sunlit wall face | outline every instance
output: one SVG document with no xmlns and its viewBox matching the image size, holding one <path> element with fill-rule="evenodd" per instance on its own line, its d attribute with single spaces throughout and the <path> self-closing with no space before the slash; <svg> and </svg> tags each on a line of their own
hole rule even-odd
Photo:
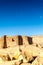
<svg viewBox="0 0 43 65">
<path fill-rule="evenodd" d="M 35 35 L 43 35 L 43 0 L 0 0 L 0 36 L 5 35 L 3 34 L 10 35 L 30 35 L 28 36 Z"/>
</svg>

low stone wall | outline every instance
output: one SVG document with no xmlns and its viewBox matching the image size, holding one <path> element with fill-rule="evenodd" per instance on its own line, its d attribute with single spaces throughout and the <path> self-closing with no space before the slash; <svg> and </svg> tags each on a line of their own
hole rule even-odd
<svg viewBox="0 0 43 65">
<path fill-rule="evenodd" d="M 32 42 L 34 43 L 38 43 L 36 44 L 40 43 L 38 44 L 43 44 L 43 36 L 32 36 Z"/>
<path fill-rule="evenodd" d="M 31 37 L 27 36 L 19 36 L 21 35 L 15 36 L 8 36 L 4 35 L 3 37 L 0 37 L 0 48 L 5 48 L 17 45 L 21 45 L 25 44 L 26 45 L 31 44 L 29 45 L 34 44 L 42 44 L 43 46 L 43 36 L 29 36 Z"/>
</svg>

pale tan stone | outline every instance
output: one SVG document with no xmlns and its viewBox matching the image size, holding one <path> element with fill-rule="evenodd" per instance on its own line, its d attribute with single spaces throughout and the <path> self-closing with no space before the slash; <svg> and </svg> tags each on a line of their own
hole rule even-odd
<svg viewBox="0 0 43 65">
<path fill-rule="evenodd" d="M 43 36 L 33 36 L 29 37 L 30 38 L 32 38 L 32 40 L 28 40 L 28 37 L 29 36 L 22 36 L 22 38 L 23 44 L 21 45 L 17 44 L 19 43 L 18 36 L 6 36 L 6 47 L 4 47 L 4 36 L 2 37 L 0 37 L 0 65 L 43 65 Z M 32 42 L 32 44 L 31 44 L 28 42 Z M 9 57 L 9 61 L 8 59 Z M 12 58 L 13 58 L 13 59 L 12 60 Z"/>
</svg>

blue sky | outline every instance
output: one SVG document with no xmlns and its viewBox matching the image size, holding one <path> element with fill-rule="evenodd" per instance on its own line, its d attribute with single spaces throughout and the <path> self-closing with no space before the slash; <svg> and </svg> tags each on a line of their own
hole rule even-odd
<svg viewBox="0 0 43 65">
<path fill-rule="evenodd" d="M 0 0 L 0 36 L 7 35 L 29 35 L 27 36 L 36 35 L 43 35 L 43 0 Z"/>
</svg>

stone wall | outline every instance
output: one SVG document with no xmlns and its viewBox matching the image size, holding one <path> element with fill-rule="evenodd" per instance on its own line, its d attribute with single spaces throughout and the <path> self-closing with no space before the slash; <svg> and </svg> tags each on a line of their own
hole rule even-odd
<svg viewBox="0 0 43 65">
<path fill-rule="evenodd" d="M 32 36 L 32 40 L 34 44 L 35 43 L 43 44 L 43 36 Z"/>
<path fill-rule="evenodd" d="M 8 36 L 4 35 L 3 37 L 0 37 L 0 48 L 5 48 L 18 45 L 22 45 L 25 44 L 26 45 L 31 44 L 29 45 L 34 44 L 42 44 L 43 46 L 43 36 L 30 36 L 32 37 L 26 36 L 19 36 L 21 35 L 15 36 Z"/>
<path fill-rule="evenodd" d="M 32 44 L 32 38 L 31 37 L 23 36 L 17 35 L 19 36 L 8 36 L 4 35 L 3 37 L 0 37 L 0 48 L 3 48 L 1 47 L 5 48 L 17 45 L 21 45 L 26 44 L 24 45 Z"/>
</svg>

